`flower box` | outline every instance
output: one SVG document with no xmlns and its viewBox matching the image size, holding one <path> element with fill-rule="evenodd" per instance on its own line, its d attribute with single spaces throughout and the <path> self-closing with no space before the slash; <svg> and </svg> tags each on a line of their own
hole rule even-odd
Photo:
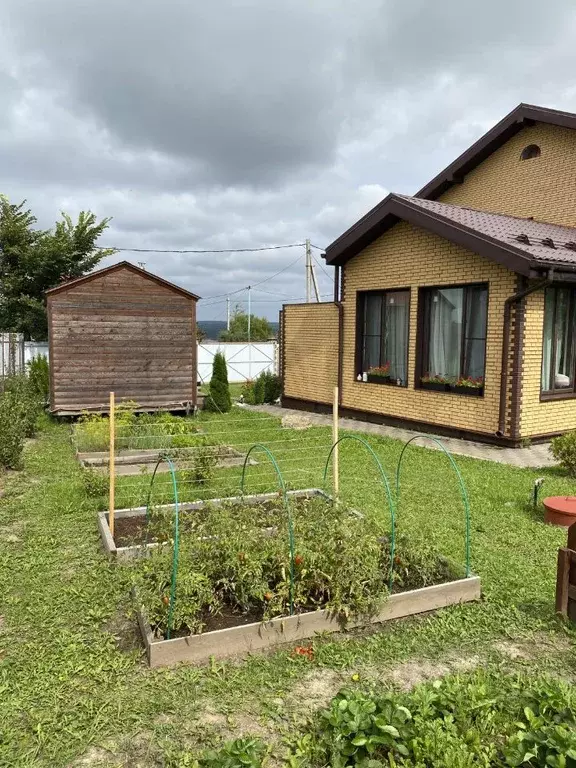
<svg viewBox="0 0 576 768">
<path fill-rule="evenodd" d="M 396 379 L 394 379 L 389 376 L 384 376 L 373 374 L 367 373 L 367 380 L 369 383 L 380 384 L 384 384 L 396 386 L 399 386 Z"/>
<path fill-rule="evenodd" d="M 449 392 L 451 386 L 449 383 L 439 382 L 421 382 L 421 388 L 434 391 L 445 392 Z"/>
<path fill-rule="evenodd" d="M 453 385 L 455 386 L 451 386 L 450 391 L 462 395 L 466 396 L 479 397 L 483 396 L 484 391 L 484 387 L 476 387 Z"/>
</svg>

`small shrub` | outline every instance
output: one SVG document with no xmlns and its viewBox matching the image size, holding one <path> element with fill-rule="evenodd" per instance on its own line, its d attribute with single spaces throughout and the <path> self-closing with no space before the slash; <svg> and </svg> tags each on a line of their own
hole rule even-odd
<svg viewBox="0 0 576 768">
<path fill-rule="evenodd" d="M 11 409 L 14 417 L 24 424 L 24 437 L 33 437 L 35 433 L 37 421 L 43 407 L 43 403 L 32 387 L 28 378 L 24 375 L 13 375 L 4 380 L 3 390 L 5 395 L 9 396 Z"/>
<path fill-rule="evenodd" d="M 254 401 L 256 405 L 264 404 L 265 399 L 265 384 L 264 380 L 259 376 L 254 383 Z"/>
<path fill-rule="evenodd" d="M 14 401 L 14 396 L 10 393 L 5 393 L 0 396 L 0 466 L 9 469 L 20 469 L 26 431 L 25 425 L 20 417 L 19 413 Z"/>
<path fill-rule="evenodd" d="M 222 353 L 217 352 L 214 358 L 212 376 L 209 387 L 209 393 L 205 403 L 205 408 L 210 411 L 224 413 L 229 412 L 232 405 L 228 381 L 226 360 Z"/>
<path fill-rule="evenodd" d="M 276 402 L 280 396 L 282 387 L 280 377 L 269 371 L 264 371 L 258 376 L 256 380 L 250 380 L 245 383 L 242 389 L 242 394 L 244 402 L 251 405 Z"/>
<path fill-rule="evenodd" d="M 109 480 L 107 475 L 101 473 L 90 467 L 84 467 L 82 474 L 82 478 L 85 491 L 88 496 L 99 500 L 104 500 L 109 490 Z"/>
<path fill-rule="evenodd" d="M 264 371 L 260 376 L 264 383 L 264 403 L 273 403 L 280 398 L 282 389 L 282 381 L 280 376 L 269 371 Z"/>
<path fill-rule="evenodd" d="M 254 384 L 254 380 L 247 380 L 244 384 L 241 390 L 241 397 L 243 402 L 249 405 L 252 405 L 256 404 L 255 399 Z"/>
<path fill-rule="evenodd" d="M 553 456 L 566 471 L 572 476 L 576 476 L 576 430 L 573 430 L 551 440 L 551 451 Z"/>
<path fill-rule="evenodd" d="M 28 371 L 28 378 L 32 391 L 35 392 L 44 404 L 48 403 L 50 386 L 49 383 L 49 364 L 46 356 L 40 355 L 34 357 L 27 363 Z"/>
</svg>

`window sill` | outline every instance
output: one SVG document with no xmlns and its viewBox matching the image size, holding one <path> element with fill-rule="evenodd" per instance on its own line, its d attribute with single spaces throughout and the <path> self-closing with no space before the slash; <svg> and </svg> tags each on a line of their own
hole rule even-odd
<svg viewBox="0 0 576 768">
<path fill-rule="evenodd" d="M 448 393 L 471 397 L 483 397 L 484 393 L 484 388 L 482 387 L 477 388 L 473 387 L 459 386 L 451 384 L 435 383 L 429 382 L 431 383 L 420 383 L 418 389 Z"/>
<path fill-rule="evenodd" d="M 366 381 L 356 379 L 356 383 L 364 384 L 368 383 L 372 384 L 381 385 L 392 386 L 396 388 L 407 388 L 407 384 L 397 384 L 396 379 L 389 378 L 381 376 L 374 376 L 368 375 Z"/>
<path fill-rule="evenodd" d="M 540 397 L 541 402 L 549 401 L 562 400 L 568 400 L 576 398 L 576 392 L 572 391 L 568 391 L 564 392 L 541 392 Z"/>
</svg>

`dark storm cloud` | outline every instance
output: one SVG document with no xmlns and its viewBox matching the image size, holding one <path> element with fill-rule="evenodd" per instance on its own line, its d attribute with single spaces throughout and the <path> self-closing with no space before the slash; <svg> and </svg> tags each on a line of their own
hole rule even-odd
<svg viewBox="0 0 576 768">
<path fill-rule="evenodd" d="M 0 7 L 0 190 L 15 199 L 27 198 L 43 227 L 52 224 L 61 208 L 74 213 L 85 207 L 114 220 L 104 239 L 111 245 L 166 248 L 225 248 L 301 241 L 307 236 L 323 247 L 390 190 L 413 193 L 521 100 L 576 111 L 576 89 L 572 83 L 576 10 L 570 0 L 471 3 L 421 0 L 364 0 L 353 4 L 339 0 L 218 0 L 200 5 L 186 0 L 100 0 L 4 0 Z M 123 254 L 207 297 L 263 280 L 296 259 L 298 249 L 249 254 L 211 255 Z M 293 298 L 303 296 L 303 266 L 300 262 L 254 291 L 255 308 L 274 317 L 278 304 L 272 292 Z M 208 318 L 225 310 L 225 301 L 214 299 L 199 311 Z M 330 278 L 318 269 L 322 293 L 330 293 Z"/>
</svg>

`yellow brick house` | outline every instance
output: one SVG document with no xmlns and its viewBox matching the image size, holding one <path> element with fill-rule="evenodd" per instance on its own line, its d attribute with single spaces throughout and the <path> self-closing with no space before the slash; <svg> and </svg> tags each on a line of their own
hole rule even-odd
<svg viewBox="0 0 576 768">
<path fill-rule="evenodd" d="M 342 415 L 514 446 L 526 439 L 543 440 L 576 427 L 576 115 L 522 103 L 414 196 L 391 194 L 326 248 L 325 262 L 335 268 L 335 293 L 333 303 L 285 305 L 281 317 L 283 406 L 320 410 L 329 408 L 337 385 Z"/>
</svg>

